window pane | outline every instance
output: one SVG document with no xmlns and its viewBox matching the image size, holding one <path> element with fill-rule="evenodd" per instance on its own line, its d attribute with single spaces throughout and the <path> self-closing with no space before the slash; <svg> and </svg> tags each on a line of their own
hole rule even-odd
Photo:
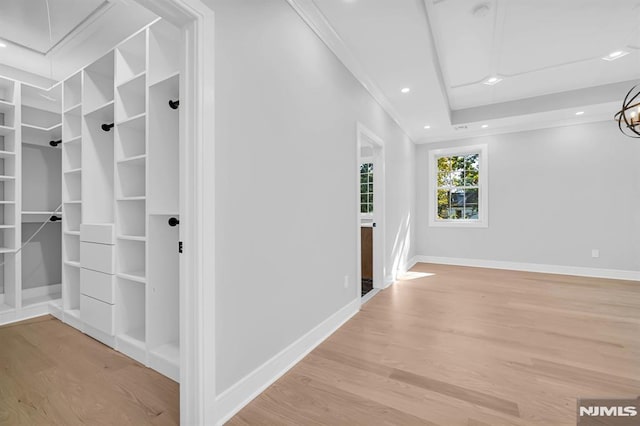
<svg viewBox="0 0 640 426">
<path fill-rule="evenodd" d="M 368 182 L 373 183 L 373 173 L 372 173 L 368 175 Z"/>
<path fill-rule="evenodd" d="M 369 184 L 368 187 L 368 192 L 373 193 L 373 184 Z"/>
<path fill-rule="evenodd" d="M 465 198 L 466 198 L 466 204 L 478 204 L 478 189 L 467 189 Z"/>
<path fill-rule="evenodd" d="M 451 206 L 459 207 L 463 207 L 464 205 L 465 198 L 465 194 L 463 190 L 454 189 L 451 193 Z"/>
<path fill-rule="evenodd" d="M 367 213 L 367 205 L 365 204 L 361 204 L 361 213 Z"/>
<path fill-rule="evenodd" d="M 373 203 L 373 194 L 369 194 L 368 197 L 368 203 Z"/>
<path fill-rule="evenodd" d="M 369 203 L 371 204 L 367 204 L 368 208 L 368 212 L 371 213 L 373 212 L 373 204 Z"/>
<path fill-rule="evenodd" d="M 465 209 L 464 210 L 464 219 L 478 219 L 478 205 L 466 205 Z"/>
<path fill-rule="evenodd" d="M 361 197 L 361 203 L 366 203 L 368 201 L 367 196 L 366 194 L 362 194 Z"/>
<path fill-rule="evenodd" d="M 360 189 L 361 194 L 362 194 L 366 193 L 368 189 L 368 185 L 366 184 L 361 184 Z"/>
<path fill-rule="evenodd" d="M 449 209 L 449 196 L 450 192 L 447 190 L 438 190 L 437 207 L 438 219 L 447 219 L 449 215 L 448 211 Z"/>
</svg>

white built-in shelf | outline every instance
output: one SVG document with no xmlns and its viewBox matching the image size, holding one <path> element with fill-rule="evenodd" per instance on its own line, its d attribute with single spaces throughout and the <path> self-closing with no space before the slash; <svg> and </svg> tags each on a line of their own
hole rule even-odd
<svg viewBox="0 0 640 426">
<path fill-rule="evenodd" d="M 1 200 L 0 203 L 0 205 L 15 205 L 15 201 L 5 200 Z"/>
<path fill-rule="evenodd" d="M 129 85 L 133 85 L 136 84 L 139 79 L 144 79 L 146 75 L 146 71 L 143 71 L 119 83 L 115 86 L 119 89 L 125 88 Z"/>
<path fill-rule="evenodd" d="M 1 226 L 0 224 L 0 229 L 14 229 L 15 227 L 15 225 L 6 225 L 2 224 Z"/>
<path fill-rule="evenodd" d="M 22 124 L 22 136 L 23 142 L 36 143 L 31 140 L 42 140 L 42 145 L 50 146 L 47 144 L 51 140 L 56 140 L 61 138 L 62 122 L 53 126 L 47 128 L 26 124 Z"/>
<path fill-rule="evenodd" d="M 78 319 L 80 319 L 80 310 L 78 309 L 68 309 L 64 311 L 65 314 L 75 318 Z"/>
<path fill-rule="evenodd" d="M 83 168 L 75 168 L 77 169 L 73 169 L 65 171 L 64 170 L 64 174 L 69 175 L 73 174 L 77 174 L 81 173 L 82 169 Z"/>
<path fill-rule="evenodd" d="M 15 249 L 13 249 L 5 247 L 0 247 L 0 254 L 13 253 L 15 252 Z"/>
<path fill-rule="evenodd" d="M 99 106 L 93 110 L 85 113 L 85 117 L 90 118 L 101 120 L 113 121 L 113 116 L 114 100 L 111 100 Z"/>
<path fill-rule="evenodd" d="M 82 138 L 82 136 L 76 136 L 76 137 L 63 141 L 63 144 L 71 144 L 76 142 L 80 142 Z"/>
<path fill-rule="evenodd" d="M 50 294 L 39 296 L 34 297 L 24 298 L 22 302 L 23 307 L 36 305 L 46 303 L 51 303 L 49 302 L 60 300 L 62 294 L 58 293 Z"/>
<path fill-rule="evenodd" d="M 0 175 L 0 181 L 14 181 L 16 179 L 15 176 Z"/>
<path fill-rule="evenodd" d="M 65 263 L 63 264 L 73 267 L 80 268 L 81 266 L 80 262 L 78 261 L 67 260 L 63 262 Z"/>
<path fill-rule="evenodd" d="M 11 158 L 16 156 L 15 152 L 0 150 L 0 158 Z"/>
<path fill-rule="evenodd" d="M 80 204 L 83 202 L 80 200 L 68 200 L 70 201 L 65 201 L 62 203 L 67 204 Z"/>
<path fill-rule="evenodd" d="M 72 106 L 66 110 L 65 109 L 64 114 L 79 115 L 81 110 L 82 104 L 80 103 L 77 104 Z"/>
<path fill-rule="evenodd" d="M 143 201 L 147 198 L 144 196 L 133 196 L 131 197 L 122 197 L 117 199 L 117 201 Z"/>
<path fill-rule="evenodd" d="M 16 130 L 12 127 L 4 126 L 0 125 L 0 136 L 7 136 L 13 134 L 15 131 Z"/>
<path fill-rule="evenodd" d="M 117 274 L 118 277 L 137 282 L 144 283 L 146 282 L 145 272 L 141 270 L 139 271 L 121 272 Z"/>
<path fill-rule="evenodd" d="M 174 73 L 169 74 L 158 79 L 152 82 L 150 82 L 149 87 L 152 87 L 158 84 L 162 83 L 175 77 L 179 76 L 180 73 L 178 72 L 172 72 Z"/>
<path fill-rule="evenodd" d="M 144 165 L 145 163 L 146 158 L 146 154 L 141 154 L 143 155 L 139 155 L 131 157 L 126 158 L 118 161 L 118 164 L 124 164 L 133 166 L 138 165 Z"/>
<path fill-rule="evenodd" d="M 51 216 L 62 216 L 61 212 L 37 211 L 22 211 L 22 223 L 36 223 L 48 221 Z M 51 223 L 61 223 L 57 221 Z"/>
<path fill-rule="evenodd" d="M 131 343 L 140 345 L 140 347 L 144 347 L 145 341 L 145 332 L 144 328 L 137 328 L 120 334 L 118 336 L 119 338 L 128 340 Z"/>
<path fill-rule="evenodd" d="M 64 231 L 64 234 L 67 235 L 80 236 L 80 231 Z"/>
<path fill-rule="evenodd" d="M 143 112 L 134 116 L 126 118 L 126 119 L 116 122 L 116 125 L 120 126 L 124 126 L 133 127 L 133 125 L 144 127 L 144 118 L 146 117 L 146 113 Z"/>
<path fill-rule="evenodd" d="M 0 100 L 0 112 L 1 114 L 5 114 L 13 112 L 15 109 L 15 105 L 12 103 Z"/>
<path fill-rule="evenodd" d="M 146 237 L 145 236 L 125 235 L 119 235 L 117 238 L 121 240 L 138 241 L 142 242 L 146 241 Z"/>
</svg>

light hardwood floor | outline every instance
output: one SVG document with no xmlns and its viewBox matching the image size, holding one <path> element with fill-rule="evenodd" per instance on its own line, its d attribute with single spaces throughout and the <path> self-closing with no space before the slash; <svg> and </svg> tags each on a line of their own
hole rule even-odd
<svg viewBox="0 0 640 426">
<path fill-rule="evenodd" d="M 640 283 L 634 282 L 426 264 L 418 264 L 402 281 L 380 293 L 364 306 L 362 311 L 232 419 L 229 425 L 462 425 L 469 426 L 536 425 L 576 425 L 576 397 L 635 397 L 640 395 Z"/>
<path fill-rule="evenodd" d="M 0 425 L 174 425 L 179 423 L 179 388 L 178 384 L 96 341 L 50 316 L 46 316 L 22 322 L 0 327 Z"/>
</svg>

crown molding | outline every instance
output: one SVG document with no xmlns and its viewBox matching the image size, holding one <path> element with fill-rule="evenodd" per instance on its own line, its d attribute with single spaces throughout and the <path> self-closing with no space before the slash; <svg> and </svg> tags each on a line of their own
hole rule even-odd
<svg viewBox="0 0 640 426">
<path fill-rule="evenodd" d="M 325 16 L 316 5 L 313 0 L 286 0 L 289 4 L 303 20 L 318 36 L 369 93 L 411 140 L 410 133 L 401 123 L 400 116 L 392 105 L 390 101 L 376 83 L 368 75 L 361 64 L 355 57 L 342 39 L 328 21 Z"/>
</svg>

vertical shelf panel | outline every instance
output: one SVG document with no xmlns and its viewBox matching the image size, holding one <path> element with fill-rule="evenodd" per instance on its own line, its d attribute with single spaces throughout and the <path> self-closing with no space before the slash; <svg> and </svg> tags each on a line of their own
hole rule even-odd
<svg viewBox="0 0 640 426">
<path fill-rule="evenodd" d="M 165 20 L 160 20 L 152 25 L 149 30 L 149 80 L 151 84 L 161 81 L 179 72 L 179 61 L 175 59 L 180 57 L 180 47 L 179 42 L 181 39 L 180 30 Z"/>
</svg>

